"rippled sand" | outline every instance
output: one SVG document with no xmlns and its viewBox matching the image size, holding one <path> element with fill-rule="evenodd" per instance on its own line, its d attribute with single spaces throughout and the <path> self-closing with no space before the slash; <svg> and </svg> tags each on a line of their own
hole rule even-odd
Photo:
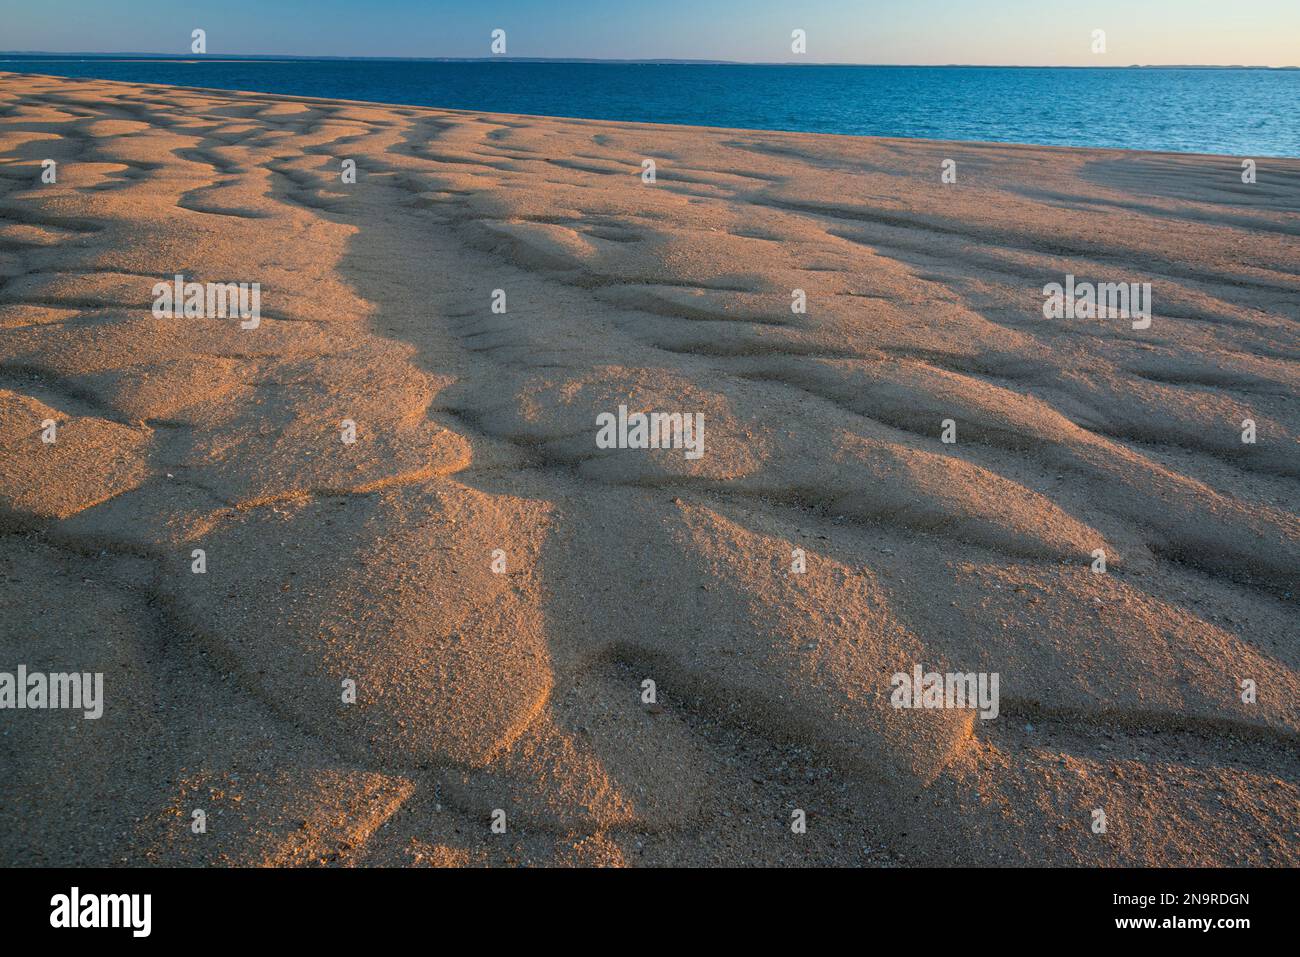
<svg viewBox="0 0 1300 957">
<path fill-rule="evenodd" d="M 103 671 L 107 702 L 98 722 L 65 712 L 0 711 L 0 863 L 397 864 L 1300 864 L 1300 402 L 1300 160 L 1260 160 L 1257 184 L 1241 183 L 1241 159 L 703 129 L 480 114 L 0 73 L 0 670 Z M 596 448 L 596 416 L 618 409 L 703 413 L 706 454 Z M 998 673 L 1000 714 L 891 708 L 891 674 L 924 670 Z M 262 322 L 153 317 L 153 285 L 179 274 L 196 281 L 261 283 Z M 1043 319 L 1044 284 L 1078 280 L 1152 283 L 1151 328 L 1120 319 Z M 41 184 L 42 159 L 57 161 L 57 183 Z M 356 160 L 356 184 L 341 183 L 342 160 Z M 957 184 L 940 182 L 944 159 L 956 161 Z"/>
</svg>

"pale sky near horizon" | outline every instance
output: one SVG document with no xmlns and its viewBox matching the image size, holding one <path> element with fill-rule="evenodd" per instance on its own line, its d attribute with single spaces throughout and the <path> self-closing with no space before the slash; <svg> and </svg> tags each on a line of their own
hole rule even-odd
<svg viewBox="0 0 1300 957">
<path fill-rule="evenodd" d="M 509 56 L 612 59 L 661 58 L 847 63 L 1090 66 L 1145 64 L 1300 66 L 1300 0 L 998 0 L 643 0 L 458 0 L 57 0 L 0 0 L 0 51 L 189 53 L 191 31 L 198 26 L 207 32 L 207 56 L 252 55 L 468 57 L 488 56 L 491 30 L 505 29 Z M 807 56 L 792 55 L 789 36 L 796 27 L 807 32 Z M 1106 31 L 1106 54 L 1091 52 L 1093 30 Z"/>
</svg>

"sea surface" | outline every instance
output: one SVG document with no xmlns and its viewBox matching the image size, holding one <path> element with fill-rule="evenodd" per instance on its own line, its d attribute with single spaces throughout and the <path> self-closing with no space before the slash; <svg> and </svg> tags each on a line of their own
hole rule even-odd
<svg viewBox="0 0 1300 957">
<path fill-rule="evenodd" d="M 1224 154 L 1243 157 L 1300 156 L 1300 70 L 1149 68 L 1094 68 L 910 67 L 480 61 L 249 59 L 238 60 L 0 54 L 0 70 L 484 111 L 722 127 Z"/>
</svg>

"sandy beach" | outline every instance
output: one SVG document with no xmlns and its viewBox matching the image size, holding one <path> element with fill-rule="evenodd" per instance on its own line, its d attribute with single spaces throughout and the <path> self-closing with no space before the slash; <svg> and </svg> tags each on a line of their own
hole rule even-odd
<svg viewBox="0 0 1300 957">
<path fill-rule="evenodd" d="M 1243 182 L 1242 158 L 744 131 L 474 113 L 0 73 L 0 671 L 103 673 L 103 711 L 0 710 L 0 865 L 1300 865 L 1300 159 L 1258 159 L 1257 182 Z M 898 707 L 892 675 L 921 672 L 997 675 L 997 715 L 957 707 Z M 703 417 L 699 456 L 680 448 L 600 447 L 597 421 L 620 411 Z M 1148 316 L 1045 315 L 1045 286 L 1130 282 L 1148 290 Z M 157 303 L 185 283 L 257 284 L 260 313 L 252 322 Z"/>
</svg>

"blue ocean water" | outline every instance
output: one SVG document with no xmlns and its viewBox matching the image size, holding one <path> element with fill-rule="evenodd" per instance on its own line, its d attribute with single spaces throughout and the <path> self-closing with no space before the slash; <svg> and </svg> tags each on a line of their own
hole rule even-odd
<svg viewBox="0 0 1300 957">
<path fill-rule="evenodd" d="M 1228 154 L 1236 156 L 1300 156 L 1300 70 L 1152 68 L 1131 69 L 821 66 L 487 61 L 319 60 L 200 60 L 0 54 L 0 70 L 498 112 L 741 128 Z"/>
</svg>

